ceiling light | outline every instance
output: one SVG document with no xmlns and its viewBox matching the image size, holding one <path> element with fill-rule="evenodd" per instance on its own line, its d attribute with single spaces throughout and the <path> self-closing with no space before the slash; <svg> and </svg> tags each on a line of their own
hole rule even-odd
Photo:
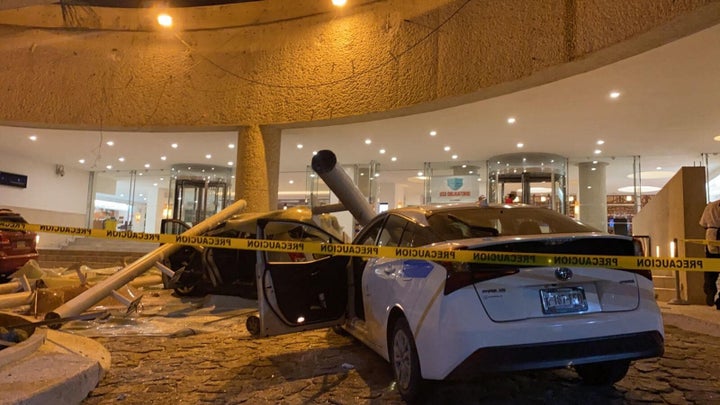
<svg viewBox="0 0 720 405">
<path fill-rule="evenodd" d="M 603 140 L 599 140 L 595 143 L 598 145 L 602 145 L 606 142 Z"/>
<path fill-rule="evenodd" d="M 418 171 L 420 172 L 417 172 L 417 176 L 423 176 L 423 172 L 422 171 Z"/>
<path fill-rule="evenodd" d="M 459 155 L 455 154 L 450 157 L 455 160 L 456 158 L 457 160 L 458 156 Z"/>
<path fill-rule="evenodd" d="M 157 187 L 158 185 L 158 183 L 153 183 L 153 186 Z"/>
<path fill-rule="evenodd" d="M 391 156 L 391 161 L 395 162 L 396 160 L 397 162 L 397 157 L 393 156 L 392 158 Z"/>
<path fill-rule="evenodd" d="M 167 14 L 163 13 L 164 14 L 160 14 L 157 16 L 157 20 L 158 24 L 164 27 L 171 27 L 173 23 L 173 20 L 171 16 Z"/>
<path fill-rule="evenodd" d="M 656 170 L 662 170 L 662 167 L 658 166 L 657 165 Z"/>
<path fill-rule="evenodd" d="M 451 147 L 449 146 L 445 146 L 444 148 L 444 152 L 445 150 L 446 152 L 451 150 Z"/>
<path fill-rule="evenodd" d="M 639 189 L 640 193 L 645 193 L 656 192 L 660 190 L 660 188 L 659 187 L 651 186 L 640 186 L 636 188 Z M 618 191 L 626 193 L 632 193 L 637 189 L 633 186 L 626 186 L 624 187 L 618 188 Z"/>
<path fill-rule="evenodd" d="M 230 161 L 227 162 L 228 166 L 233 166 L 234 162 Z"/>
<path fill-rule="evenodd" d="M 176 143 L 172 143 L 171 146 L 172 148 L 176 149 L 178 148 L 178 144 Z"/>
<path fill-rule="evenodd" d="M 431 131 L 430 130 L 429 135 L 433 137 L 437 135 L 437 131 L 433 131 L 435 130 Z"/>
<path fill-rule="evenodd" d="M 384 149 L 380 149 L 379 152 L 381 154 L 385 154 L 386 152 L 386 150 Z"/>
<path fill-rule="evenodd" d="M 151 166 L 149 165 L 151 164 L 148 163 L 144 164 L 144 166 L 145 168 L 149 168 Z"/>
<path fill-rule="evenodd" d="M 376 173 L 375 172 L 374 177 L 379 177 L 380 175 L 380 173 Z"/>
<path fill-rule="evenodd" d="M 475 171 L 472 170 L 468 171 L 468 174 L 473 174 L 474 172 Z"/>
<path fill-rule="evenodd" d="M 36 135 L 32 135 L 28 137 L 31 141 L 35 141 L 37 140 L 37 136 Z"/>
<path fill-rule="evenodd" d="M 112 169 L 112 165 L 107 165 L 106 168 L 108 169 Z"/>
<path fill-rule="evenodd" d="M 522 148 L 524 147 L 524 143 L 521 142 L 516 144 L 517 148 Z"/>
<path fill-rule="evenodd" d="M 720 141 L 720 135 L 718 135 L 713 138 L 715 141 Z"/>
<path fill-rule="evenodd" d="M 80 159 L 77 161 L 81 164 L 84 164 L 85 163 L 85 159 Z"/>
<path fill-rule="evenodd" d="M 341 7 L 345 6 L 346 2 L 346 0 L 332 0 L 332 3 L 334 6 Z"/>
<path fill-rule="evenodd" d="M 105 143 L 109 146 L 113 146 L 114 145 L 114 141 L 108 141 Z"/>
<path fill-rule="evenodd" d="M 210 154 L 206 154 L 205 157 L 207 159 L 211 159 L 212 157 L 212 155 Z"/>
<path fill-rule="evenodd" d="M 370 145 L 372 142 L 372 140 L 370 139 L 365 139 L 365 141 L 364 141 L 366 145 Z"/>
<path fill-rule="evenodd" d="M 163 161 L 166 161 L 167 159 L 167 157 L 166 156 L 162 156 L 159 158 Z"/>
<path fill-rule="evenodd" d="M 118 161 L 123 162 L 125 161 L 125 158 L 124 157 L 120 157 L 119 156 Z"/>
<path fill-rule="evenodd" d="M 313 156 L 317 155 L 317 151 L 313 151 L 312 154 Z"/>
<path fill-rule="evenodd" d="M 235 148 L 235 144 L 231 143 L 229 145 L 228 143 L 228 148 L 233 149 Z"/>
<path fill-rule="evenodd" d="M 514 117 L 510 117 L 507 119 L 507 123 L 510 124 L 514 124 L 516 122 L 516 118 Z"/>
<path fill-rule="evenodd" d="M 602 150 L 598 149 L 597 148 L 594 152 L 594 154 L 601 154 L 602 152 Z"/>
<path fill-rule="evenodd" d="M 460 167 L 465 168 L 467 167 L 467 164 L 464 164 Z"/>
<path fill-rule="evenodd" d="M 302 149 L 303 148 L 303 144 L 298 144 L 296 145 L 298 149 Z"/>
<path fill-rule="evenodd" d="M 618 91 L 612 91 L 609 93 L 609 97 L 613 99 L 616 99 L 620 97 L 621 93 Z"/>
<path fill-rule="evenodd" d="M 290 184 L 294 184 L 294 180 L 291 179 L 291 181 L 290 179 L 288 183 Z"/>
</svg>

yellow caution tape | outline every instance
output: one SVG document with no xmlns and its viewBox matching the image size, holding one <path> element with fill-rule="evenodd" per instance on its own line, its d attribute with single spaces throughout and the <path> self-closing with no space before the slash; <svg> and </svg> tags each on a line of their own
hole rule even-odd
<svg viewBox="0 0 720 405">
<path fill-rule="evenodd" d="M 363 257 L 376 257 L 441 261 L 528 266 L 551 266 L 596 267 L 636 270 L 709 271 L 720 270 L 720 258 L 688 258 L 558 254 L 547 254 L 456 249 L 458 250 L 422 248 L 375 246 L 279 240 L 264 240 L 222 237 L 157 234 L 127 231 L 105 230 L 48 225 L 0 222 L 0 229 L 7 229 L 110 239 L 129 240 L 164 244 L 169 243 L 196 246 L 249 250 Z M 698 243 L 702 240 L 685 240 L 689 242 Z"/>
</svg>

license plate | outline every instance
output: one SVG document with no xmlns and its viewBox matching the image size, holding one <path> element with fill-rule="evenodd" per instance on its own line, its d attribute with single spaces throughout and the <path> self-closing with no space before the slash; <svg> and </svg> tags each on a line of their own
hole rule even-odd
<svg viewBox="0 0 720 405">
<path fill-rule="evenodd" d="M 562 288 L 541 289 L 540 292 L 542 303 L 543 313 L 548 314 L 557 314 L 581 312 L 586 311 L 588 307 L 583 287 L 566 287 Z"/>
<path fill-rule="evenodd" d="M 16 248 L 25 248 L 26 246 L 26 242 L 24 241 L 17 241 L 16 244 Z"/>
</svg>

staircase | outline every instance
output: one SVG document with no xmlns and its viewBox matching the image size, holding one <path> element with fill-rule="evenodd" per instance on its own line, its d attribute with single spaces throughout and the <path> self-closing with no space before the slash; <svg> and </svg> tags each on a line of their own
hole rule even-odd
<svg viewBox="0 0 720 405">
<path fill-rule="evenodd" d="M 121 266 L 125 263 L 129 264 L 159 246 L 155 243 L 91 238 L 77 238 L 61 249 L 38 249 L 39 256 L 38 261 L 41 268 L 54 268 L 67 267 L 74 264 L 86 265 L 91 268 L 103 268 Z"/>
</svg>

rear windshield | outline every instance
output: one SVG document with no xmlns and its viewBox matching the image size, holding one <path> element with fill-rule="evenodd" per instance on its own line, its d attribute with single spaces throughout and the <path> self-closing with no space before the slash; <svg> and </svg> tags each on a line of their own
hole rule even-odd
<svg viewBox="0 0 720 405">
<path fill-rule="evenodd" d="M 434 213 L 428 218 L 428 222 L 434 233 L 444 240 L 460 239 L 477 237 L 548 234 L 587 232 L 598 232 L 597 230 L 559 213 L 548 209 L 528 207 L 524 208 L 478 207 Z"/>
</svg>

